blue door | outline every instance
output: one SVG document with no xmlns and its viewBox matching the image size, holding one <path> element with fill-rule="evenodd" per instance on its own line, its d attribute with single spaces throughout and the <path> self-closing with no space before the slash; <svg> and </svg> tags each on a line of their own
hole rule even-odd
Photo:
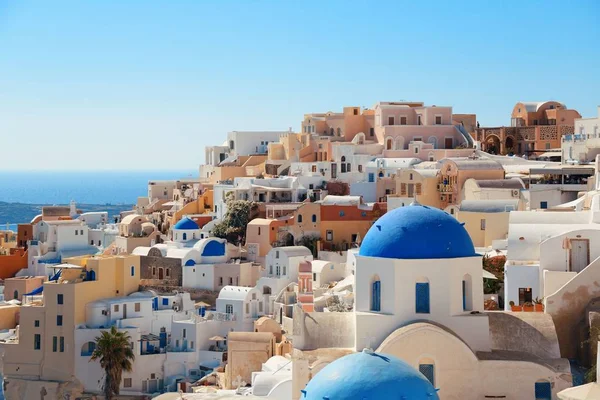
<svg viewBox="0 0 600 400">
<path fill-rule="evenodd" d="M 535 399 L 538 400 L 552 400 L 552 392 L 551 383 L 549 382 L 536 382 L 535 385 Z"/>
<path fill-rule="evenodd" d="M 381 289 L 381 282 L 379 281 L 374 281 L 372 285 L 372 304 L 371 311 L 380 311 L 381 305 L 380 307 Z"/>
<path fill-rule="evenodd" d="M 158 310 L 158 297 L 154 297 L 156 298 L 153 298 L 152 302 L 152 306 L 153 310 Z"/>
<path fill-rule="evenodd" d="M 462 298 L 463 310 L 464 312 L 467 308 L 466 307 L 466 281 L 463 280 L 462 283 Z"/>
<path fill-rule="evenodd" d="M 430 313 L 429 285 L 429 283 L 416 283 L 416 313 Z"/>
<path fill-rule="evenodd" d="M 431 384 L 435 386 L 434 365 L 430 364 L 420 364 L 419 367 L 419 372 L 420 372 L 429 380 Z"/>
</svg>

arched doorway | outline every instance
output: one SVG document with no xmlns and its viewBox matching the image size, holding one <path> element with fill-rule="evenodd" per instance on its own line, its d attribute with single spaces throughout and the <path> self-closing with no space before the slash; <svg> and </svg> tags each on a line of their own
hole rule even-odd
<svg viewBox="0 0 600 400">
<path fill-rule="evenodd" d="M 491 154 L 499 154 L 500 150 L 500 139 L 495 135 L 489 135 L 485 140 L 485 151 Z"/>
<path fill-rule="evenodd" d="M 515 142 L 512 136 L 507 136 L 505 140 L 505 150 L 507 154 L 513 154 L 515 151 Z"/>
</svg>

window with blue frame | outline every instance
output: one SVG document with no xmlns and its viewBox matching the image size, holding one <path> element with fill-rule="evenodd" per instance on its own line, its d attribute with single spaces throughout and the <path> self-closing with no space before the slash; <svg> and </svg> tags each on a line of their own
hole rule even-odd
<svg viewBox="0 0 600 400">
<path fill-rule="evenodd" d="M 312 222 L 315 223 L 317 222 L 317 217 L 314 213 L 312 216 Z"/>
<path fill-rule="evenodd" d="M 183 240 L 186 241 L 187 239 L 187 235 L 184 231 L 183 236 Z"/>
<path fill-rule="evenodd" d="M 339 212 L 339 216 L 342 217 L 346 216 L 345 215 L 345 213 L 343 210 Z"/>
<path fill-rule="evenodd" d="M 63 304 L 63 299 L 64 301 L 63 295 L 64 294 L 57 294 L 57 304 Z"/>
<path fill-rule="evenodd" d="M 368 182 L 373 182 L 375 181 L 375 177 L 374 173 L 369 173 L 368 176 Z"/>
<path fill-rule="evenodd" d="M 63 316 L 61 315 L 57 315 L 57 326 L 62 326 L 63 324 Z"/>
<path fill-rule="evenodd" d="M 429 380 L 431 384 L 435 386 L 435 376 L 434 365 L 432 364 L 419 364 L 419 372 L 420 372 Z"/>
<path fill-rule="evenodd" d="M 549 382 L 536 382 L 535 385 L 535 399 L 538 400 L 551 400 L 552 398 L 552 390 L 551 383 Z"/>
<path fill-rule="evenodd" d="M 372 311 L 378 312 L 381 311 L 381 281 L 379 280 L 375 280 L 372 284 L 371 312 Z"/>
<path fill-rule="evenodd" d="M 416 304 L 415 313 L 421 313 L 426 314 L 430 313 L 430 296 L 429 283 L 416 283 Z"/>
<path fill-rule="evenodd" d="M 464 279 L 462 282 L 462 303 L 463 311 L 465 311 L 467 310 L 466 299 L 466 282 Z"/>
<path fill-rule="evenodd" d="M 167 305 L 168 307 L 169 303 L 169 299 L 167 298 L 163 298 L 162 301 L 162 305 Z"/>
<path fill-rule="evenodd" d="M 135 267 L 133 266 L 131 266 L 131 276 L 135 276 Z"/>
<path fill-rule="evenodd" d="M 548 204 L 547 201 L 544 201 L 540 202 L 540 208 L 542 209 L 546 209 L 548 208 Z"/>
</svg>

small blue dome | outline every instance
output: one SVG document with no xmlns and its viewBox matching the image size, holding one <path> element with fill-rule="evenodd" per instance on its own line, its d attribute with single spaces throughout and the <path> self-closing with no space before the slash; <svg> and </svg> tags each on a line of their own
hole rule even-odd
<svg viewBox="0 0 600 400">
<path fill-rule="evenodd" d="M 419 205 L 410 206 L 397 208 L 387 213 L 375 222 L 366 235 L 360 246 L 359 255 L 373 257 L 400 259 L 435 259 L 469 257 L 476 255 L 472 241 L 468 233 L 460 222 L 442 210 Z"/>
<path fill-rule="evenodd" d="M 196 222 L 191 219 L 187 217 L 184 217 L 174 225 L 173 229 L 178 230 L 195 230 L 199 229 L 199 227 Z"/>
<path fill-rule="evenodd" d="M 364 351 L 342 357 L 323 368 L 307 385 L 300 400 L 345 400 L 349 399 L 372 400 L 439 400 L 436 390 L 426 378 L 407 363 L 393 356 Z"/>
</svg>

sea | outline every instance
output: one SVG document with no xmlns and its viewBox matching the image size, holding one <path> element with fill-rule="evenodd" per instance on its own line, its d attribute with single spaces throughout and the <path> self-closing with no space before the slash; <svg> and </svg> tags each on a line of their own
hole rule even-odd
<svg viewBox="0 0 600 400">
<path fill-rule="evenodd" d="M 0 202 L 3 209 L 0 219 L 0 229 L 10 228 L 15 230 L 17 223 L 29 222 L 31 218 L 25 218 L 22 214 L 23 204 L 38 205 L 68 205 L 72 199 L 78 204 L 122 206 L 126 208 L 136 203 L 138 197 L 147 196 L 147 185 L 149 180 L 168 180 L 198 177 L 198 170 L 142 170 L 128 171 L 124 170 L 96 171 L 76 170 L 72 171 L 0 171 Z"/>
</svg>

